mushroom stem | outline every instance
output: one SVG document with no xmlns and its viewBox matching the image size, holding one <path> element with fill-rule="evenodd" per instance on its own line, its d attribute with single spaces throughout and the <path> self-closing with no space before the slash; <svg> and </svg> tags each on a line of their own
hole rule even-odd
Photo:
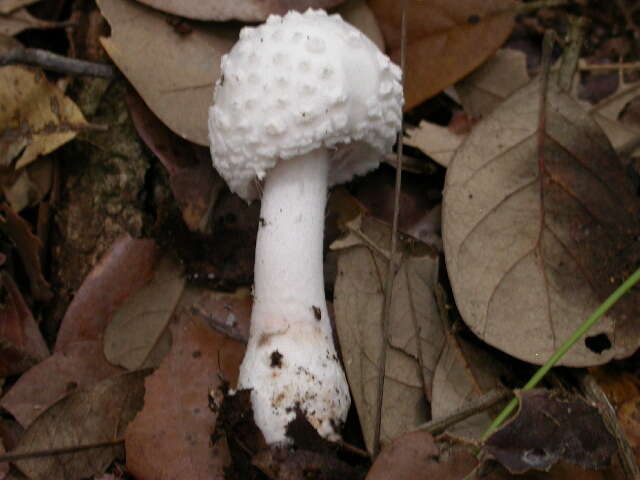
<svg viewBox="0 0 640 480">
<path fill-rule="evenodd" d="M 260 225 L 256 247 L 254 279 L 254 301 L 249 342 L 240 370 L 238 385 L 240 389 L 252 389 L 251 397 L 255 421 L 268 443 L 287 443 L 286 427 L 299 410 L 323 437 L 338 439 L 337 428 L 344 422 L 350 403 L 348 386 L 336 354 L 325 298 L 323 274 L 323 237 L 329 162 L 329 153 L 324 147 L 288 160 L 282 160 L 268 173 L 262 197 Z"/>
</svg>

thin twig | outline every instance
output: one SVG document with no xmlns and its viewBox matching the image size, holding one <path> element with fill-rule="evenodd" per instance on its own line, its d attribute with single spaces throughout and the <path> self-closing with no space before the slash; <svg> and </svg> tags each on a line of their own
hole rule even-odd
<svg viewBox="0 0 640 480">
<path fill-rule="evenodd" d="M 119 439 L 111 441 L 102 442 L 91 444 L 63 447 L 40 451 L 17 453 L 11 453 L 0 455 L 0 462 L 13 462 L 24 459 L 40 458 L 74 453 L 86 450 L 109 447 L 116 446 L 124 443 L 124 439 Z"/>
<path fill-rule="evenodd" d="M 595 380 L 589 373 L 578 378 L 584 392 L 597 406 L 608 429 L 615 437 L 618 447 L 618 454 L 622 468 L 627 479 L 634 480 L 640 478 L 640 469 L 636 461 L 635 456 L 627 438 L 618 421 L 616 413 L 613 407 L 605 394 Z"/>
<path fill-rule="evenodd" d="M 510 397 L 511 393 L 507 390 L 499 389 L 501 390 L 493 390 L 469 402 L 462 407 L 446 417 L 429 421 L 416 427 L 414 430 L 425 431 L 434 434 L 443 433 L 446 429 L 476 414 L 487 410 L 504 400 Z"/>
<path fill-rule="evenodd" d="M 382 323 L 382 336 L 381 349 L 378 361 L 378 378 L 376 412 L 374 425 L 373 456 L 377 456 L 380 450 L 380 440 L 382 417 L 382 409 L 386 371 L 387 336 L 387 330 L 391 308 L 392 289 L 396 272 L 396 263 L 395 259 L 397 246 L 397 237 L 399 218 L 402 172 L 403 146 L 403 120 L 401 120 L 400 131 L 398 137 L 397 164 L 395 180 L 394 211 L 392 223 L 391 236 L 390 254 L 385 285 L 385 296 Z M 401 58 L 402 82 L 404 87 L 406 47 L 406 2 L 403 1 L 401 27 Z"/>
<path fill-rule="evenodd" d="M 579 63 L 579 70 L 584 71 L 607 71 L 616 70 L 614 71 L 623 70 L 640 70 L 640 62 L 625 62 L 605 64 L 587 64 L 582 59 Z"/>
<path fill-rule="evenodd" d="M 27 48 L 17 48 L 0 55 L 0 66 L 9 65 L 27 65 L 39 67 L 51 71 L 68 75 L 81 75 L 108 78 L 114 77 L 116 71 L 112 65 L 101 63 L 92 62 L 66 57 L 43 49 Z"/>
<path fill-rule="evenodd" d="M 560 90 L 566 92 L 570 92 L 573 82 L 573 77 L 576 71 L 585 37 L 585 29 L 588 22 L 584 17 L 571 17 L 569 23 L 569 41 L 562 55 L 560 70 L 558 74 L 558 85 Z"/>
<path fill-rule="evenodd" d="M 341 440 L 335 442 L 339 447 L 348 452 L 359 456 L 365 458 L 370 458 L 371 456 L 367 451 L 353 445 L 345 442 Z"/>
</svg>

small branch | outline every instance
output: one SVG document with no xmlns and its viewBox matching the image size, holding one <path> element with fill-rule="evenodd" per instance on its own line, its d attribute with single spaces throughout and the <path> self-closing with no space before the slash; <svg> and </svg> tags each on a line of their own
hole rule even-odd
<svg viewBox="0 0 640 480">
<path fill-rule="evenodd" d="M 51 71 L 68 75 L 81 75 L 108 78 L 114 77 L 116 71 L 114 67 L 108 64 L 98 63 L 75 59 L 56 54 L 46 50 L 30 48 L 17 48 L 0 55 L 0 66 L 9 65 L 27 65 L 39 67 Z"/>
<path fill-rule="evenodd" d="M 473 400 L 446 417 L 429 421 L 416 427 L 413 431 L 425 431 L 434 434 L 443 433 L 446 429 L 478 413 L 484 412 L 502 401 L 510 397 L 511 392 L 504 390 L 492 390 L 484 395 Z"/>
<path fill-rule="evenodd" d="M 40 458 L 45 457 L 74 453 L 86 450 L 109 447 L 116 446 L 124 443 L 124 439 L 118 439 L 116 440 L 91 444 L 73 446 L 56 448 L 48 450 L 19 453 L 9 453 L 4 455 L 0 455 L 0 462 L 13 462 L 24 459 Z"/>
<path fill-rule="evenodd" d="M 558 74 L 558 85 L 561 91 L 570 92 L 573 81 L 573 77 L 576 71 L 585 37 L 585 31 L 587 23 L 586 19 L 581 17 L 579 18 L 571 17 L 569 23 L 569 41 L 562 56 L 560 70 Z"/>
<path fill-rule="evenodd" d="M 584 71 L 606 71 L 631 70 L 640 70 L 640 62 L 628 62 L 605 64 L 588 64 L 581 60 L 579 63 L 579 70 Z"/>
</svg>

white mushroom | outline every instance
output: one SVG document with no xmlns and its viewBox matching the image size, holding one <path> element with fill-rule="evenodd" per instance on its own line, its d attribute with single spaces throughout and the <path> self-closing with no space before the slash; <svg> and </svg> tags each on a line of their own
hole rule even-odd
<svg viewBox="0 0 640 480">
<path fill-rule="evenodd" d="M 258 180 L 264 180 L 260 224 L 255 253 L 254 298 L 249 342 L 240 370 L 238 389 L 250 389 L 254 419 L 269 444 L 289 442 L 285 429 L 299 409 L 323 437 L 336 440 L 350 405 L 349 388 L 335 350 L 325 298 L 323 275 L 323 234 L 327 187 L 376 168 L 382 155 L 392 150 L 400 124 L 403 101 L 400 70 L 366 37 L 338 15 L 327 15 L 323 10 L 309 10 L 305 13 L 289 12 L 283 17 L 272 15 L 263 26 L 244 28 L 230 53 L 224 56 L 208 119 L 213 163 L 235 193 L 250 201 L 257 196 Z"/>
</svg>

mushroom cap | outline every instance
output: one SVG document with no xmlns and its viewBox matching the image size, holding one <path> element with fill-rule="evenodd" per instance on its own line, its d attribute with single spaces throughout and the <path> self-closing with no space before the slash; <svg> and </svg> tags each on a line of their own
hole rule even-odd
<svg viewBox="0 0 640 480">
<path fill-rule="evenodd" d="M 401 123 L 403 99 L 400 70 L 371 40 L 336 14 L 328 15 L 325 11 L 308 9 L 304 14 L 292 11 L 283 16 L 272 15 L 260 26 L 242 28 L 239 40 L 221 62 L 221 75 L 216 84 L 214 102 L 209 111 L 209 133 L 214 166 L 225 179 L 231 190 L 247 200 L 255 199 L 257 192 L 256 179 L 262 179 L 279 159 L 287 159 L 324 147 L 332 150 L 329 184 L 341 183 L 377 167 L 383 154 L 391 150 Z"/>
</svg>

